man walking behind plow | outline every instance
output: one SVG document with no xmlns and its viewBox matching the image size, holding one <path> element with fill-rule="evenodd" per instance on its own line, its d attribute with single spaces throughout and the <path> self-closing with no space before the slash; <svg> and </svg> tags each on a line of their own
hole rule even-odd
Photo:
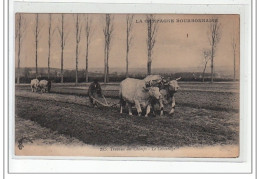
<svg viewBox="0 0 260 179">
<path fill-rule="evenodd" d="M 97 104 L 100 104 L 104 106 L 108 105 L 106 100 L 104 96 L 100 85 L 97 79 L 95 79 L 90 85 L 88 91 L 90 102 L 92 107 L 97 107 Z M 97 97 L 100 97 L 104 99 L 105 100 L 105 104 L 97 99 L 99 98 Z"/>
</svg>

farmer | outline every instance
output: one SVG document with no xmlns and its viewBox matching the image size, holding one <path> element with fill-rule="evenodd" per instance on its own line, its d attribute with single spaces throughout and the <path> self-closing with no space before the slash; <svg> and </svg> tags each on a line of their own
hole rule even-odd
<svg viewBox="0 0 260 179">
<path fill-rule="evenodd" d="M 94 82 L 90 84 L 88 92 L 90 101 L 92 106 L 95 106 L 93 107 L 97 106 L 97 104 L 95 100 L 96 99 L 98 98 L 96 97 L 100 97 L 104 98 L 104 97 L 100 84 L 99 84 L 97 79 L 96 79 L 93 81 Z"/>
</svg>

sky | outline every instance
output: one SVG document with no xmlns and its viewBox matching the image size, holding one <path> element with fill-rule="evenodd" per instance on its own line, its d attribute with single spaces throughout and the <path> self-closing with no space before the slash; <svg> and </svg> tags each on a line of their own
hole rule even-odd
<svg viewBox="0 0 260 179">
<path fill-rule="evenodd" d="M 163 20 L 158 23 L 158 30 L 156 36 L 156 42 L 153 50 L 152 61 L 152 68 L 202 68 L 203 64 L 203 57 L 202 53 L 203 49 L 208 49 L 210 46 L 208 38 L 209 34 L 209 22 L 178 22 L 178 20 L 207 19 L 217 18 L 221 26 L 221 38 L 217 46 L 214 65 L 216 71 L 224 66 L 231 71 L 233 70 L 233 52 L 231 42 L 233 35 L 236 37 L 237 45 L 236 59 L 237 69 L 239 68 L 239 15 L 186 15 L 164 14 L 156 14 L 155 17 L 158 20 Z M 142 14 L 135 14 L 134 16 L 132 33 L 133 39 L 129 54 L 129 68 L 146 68 L 147 60 L 147 47 L 146 43 L 147 35 L 147 24 L 145 23 L 146 15 Z M 126 14 L 112 14 L 114 29 L 112 38 L 110 55 L 109 60 L 109 68 L 125 68 L 126 44 Z M 103 29 L 105 22 L 105 14 L 88 14 L 92 22 L 91 26 L 93 32 L 89 49 L 89 68 L 104 68 L 104 38 Z M 35 24 L 35 14 L 21 14 L 25 21 L 25 33 L 22 41 L 21 56 L 21 67 L 35 67 L 35 38 L 34 34 Z M 64 69 L 75 69 L 76 64 L 75 59 L 75 54 L 76 48 L 75 43 L 76 39 L 75 34 L 75 14 L 65 14 L 65 34 L 67 34 L 66 45 L 64 51 Z M 38 67 L 47 67 L 48 47 L 48 38 L 49 14 L 39 14 L 39 23 L 40 29 L 38 51 Z M 51 68 L 60 68 L 61 64 L 61 56 L 60 37 L 57 29 L 61 26 L 61 14 L 52 14 L 52 27 L 54 31 L 52 36 L 51 55 Z M 81 39 L 79 46 L 79 69 L 85 69 L 86 41 L 85 34 L 86 18 L 87 14 L 78 14 L 82 24 Z M 16 50 L 15 52 L 16 68 L 18 63 L 17 52 L 18 42 L 16 38 Z M 16 14 L 16 28 L 17 24 L 18 14 Z"/>
</svg>

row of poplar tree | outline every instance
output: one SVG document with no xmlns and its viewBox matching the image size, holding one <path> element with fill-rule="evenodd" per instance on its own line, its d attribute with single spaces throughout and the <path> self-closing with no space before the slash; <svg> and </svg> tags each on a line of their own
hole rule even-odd
<svg viewBox="0 0 260 179">
<path fill-rule="evenodd" d="M 216 48 L 221 38 L 221 25 L 218 19 L 209 24 L 208 32 L 208 37 L 210 48 L 204 49 L 202 53 L 204 58 L 203 81 L 205 72 L 208 62 L 210 62 L 211 74 L 211 82 L 213 82 L 214 74 L 214 60 L 216 53 Z M 111 46 L 111 40 L 113 36 L 114 30 L 114 16 L 110 14 L 104 14 L 105 17 L 103 29 L 104 39 L 104 81 L 105 83 L 109 82 L 109 58 Z M 154 23 L 155 21 L 155 16 L 151 14 L 147 15 L 146 14 L 147 34 L 146 42 L 147 46 L 147 75 L 151 75 L 152 55 L 153 50 L 156 40 L 156 35 L 158 31 L 158 23 Z M 22 40 L 26 31 L 26 24 L 25 19 L 22 14 L 18 14 L 18 17 L 16 23 L 16 38 L 18 45 L 17 53 L 18 64 L 17 83 L 20 83 L 20 68 L 21 52 Z M 81 40 L 82 32 L 82 21 L 80 21 L 81 15 L 79 14 L 74 14 L 75 24 L 75 39 L 76 43 L 75 48 L 75 59 L 76 67 L 75 71 L 76 75 L 75 79 L 76 85 L 78 82 L 78 68 L 79 48 L 79 44 Z M 88 71 L 88 61 L 89 47 L 91 43 L 91 37 L 94 31 L 92 27 L 92 21 L 90 17 L 86 14 L 84 17 L 86 22 L 84 27 L 85 31 L 86 41 L 85 57 L 86 63 L 85 71 L 86 77 L 86 81 L 87 83 L 89 78 Z M 132 43 L 133 37 L 132 28 L 133 30 L 133 21 L 134 15 L 126 15 L 126 31 L 125 35 L 126 45 L 126 77 L 128 77 L 128 58 Z M 68 37 L 68 33 L 65 34 L 64 29 L 64 14 L 60 14 L 61 18 L 61 22 L 57 29 L 60 38 L 61 58 L 61 66 L 60 70 L 61 76 L 61 83 L 63 83 L 63 60 L 64 50 L 66 43 L 66 38 Z M 35 59 L 36 79 L 38 75 L 38 48 L 40 28 L 39 25 L 39 14 L 35 14 L 34 38 L 35 42 Z M 54 31 L 52 27 L 52 14 L 49 14 L 48 37 L 48 79 L 50 74 L 50 64 L 51 56 L 50 58 L 51 49 L 52 35 Z M 232 41 L 231 45 L 233 50 L 234 72 L 234 81 L 236 77 L 236 62 L 237 40 L 235 39 L 235 35 L 233 35 Z"/>
<path fill-rule="evenodd" d="M 105 83 L 109 82 L 109 59 L 112 35 L 114 31 L 114 16 L 110 14 L 105 14 L 105 19 L 103 28 L 104 38 L 104 81 Z M 152 54 L 153 48 L 155 44 L 155 39 L 158 28 L 158 24 L 152 22 L 155 18 L 154 15 L 146 15 L 147 25 L 147 48 L 148 52 L 147 69 L 147 74 L 151 74 Z M 18 14 L 16 28 L 17 52 L 18 65 L 17 72 L 17 83 L 20 84 L 20 67 L 21 55 L 22 41 L 24 37 L 26 30 L 26 20 L 23 14 Z M 75 74 L 75 83 L 78 84 L 78 68 L 79 48 L 79 44 L 81 40 L 82 34 L 82 21 L 79 19 L 83 17 L 79 14 L 74 14 L 75 24 L 75 39 L 76 43 L 75 48 Z M 89 80 L 89 68 L 88 64 L 89 58 L 88 56 L 89 52 L 89 47 L 91 43 L 91 37 L 94 32 L 92 25 L 92 19 L 88 15 L 84 15 L 85 21 L 85 30 L 86 44 L 85 53 L 86 67 L 85 65 L 86 82 L 90 81 Z M 63 71 L 64 57 L 64 50 L 68 33 L 65 33 L 64 28 L 64 14 L 60 14 L 60 24 L 57 29 L 59 36 L 59 41 L 61 52 L 60 60 L 61 62 L 60 71 L 61 77 L 60 82 L 63 83 L 64 69 Z M 128 77 L 128 69 L 129 53 L 131 48 L 133 37 L 132 28 L 133 30 L 133 21 L 134 15 L 126 15 L 126 34 L 125 32 L 126 40 L 126 58 L 125 56 L 126 64 L 126 77 Z M 34 34 L 35 48 L 35 63 L 36 79 L 38 76 L 38 55 L 39 37 L 40 31 L 39 14 L 35 14 Z M 48 79 L 50 76 L 51 47 L 52 41 L 52 36 L 55 28 L 52 27 L 52 14 L 49 14 L 48 25 L 48 55 L 47 59 L 48 63 Z"/>
</svg>

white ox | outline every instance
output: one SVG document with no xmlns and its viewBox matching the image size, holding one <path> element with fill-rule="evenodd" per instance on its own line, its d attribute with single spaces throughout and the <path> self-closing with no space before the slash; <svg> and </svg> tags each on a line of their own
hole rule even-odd
<svg viewBox="0 0 260 179">
<path fill-rule="evenodd" d="M 38 79 L 35 79 L 31 80 L 31 84 L 30 82 L 32 92 L 37 92 L 37 91 L 39 87 L 39 80 Z"/>
<path fill-rule="evenodd" d="M 148 75 L 144 80 L 146 84 L 146 88 L 147 87 L 155 86 L 160 88 L 160 92 L 162 96 L 163 100 L 163 105 L 168 106 L 169 104 L 171 105 L 171 109 L 169 113 L 170 114 L 174 113 L 175 107 L 175 99 L 174 95 L 178 90 L 180 88 L 177 81 L 182 78 L 178 78 L 175 80 L 168 81 L 163 78 L 162 76 L 158 75 Z M 161 115 L 163 115 L 163 112 L 161 104 L 160 103 Z M 156 102 L 155 100 L 152 104 L 152 108 L 154 109 L 154 104 L 155 106 Z"/>
<path fill-rule="evenodd" d="M 132 105 L 135 105 L 136 108 L 139 116 L 141 116 L 142 111 L 141 107 L 146 108 L 146 116 L 145 114 L 146 118 L 150 112 L 151 104 L 151 100 L 155 100 L 160 102 L 158 103 L 162 105 L 162 101 L 161 94 L 158 87 L 152 87 L 146 88 L 145 81 L 131 78 L 127 78 L 120 83 L 119 98 L 120 96 L 120 113 L 122 113 L 123 107 L 125 104 L 125 102 L 128 106 L 129 110 L 129 115 L 132 115 Z"/>
<path fill-rule="evenodd" d="M 51 81 L 43 80 L 42 79 L 39 83 L 39 87 L 41 90 L 41 92 L 50 92 L 51 85 Z"/>
</svg>

